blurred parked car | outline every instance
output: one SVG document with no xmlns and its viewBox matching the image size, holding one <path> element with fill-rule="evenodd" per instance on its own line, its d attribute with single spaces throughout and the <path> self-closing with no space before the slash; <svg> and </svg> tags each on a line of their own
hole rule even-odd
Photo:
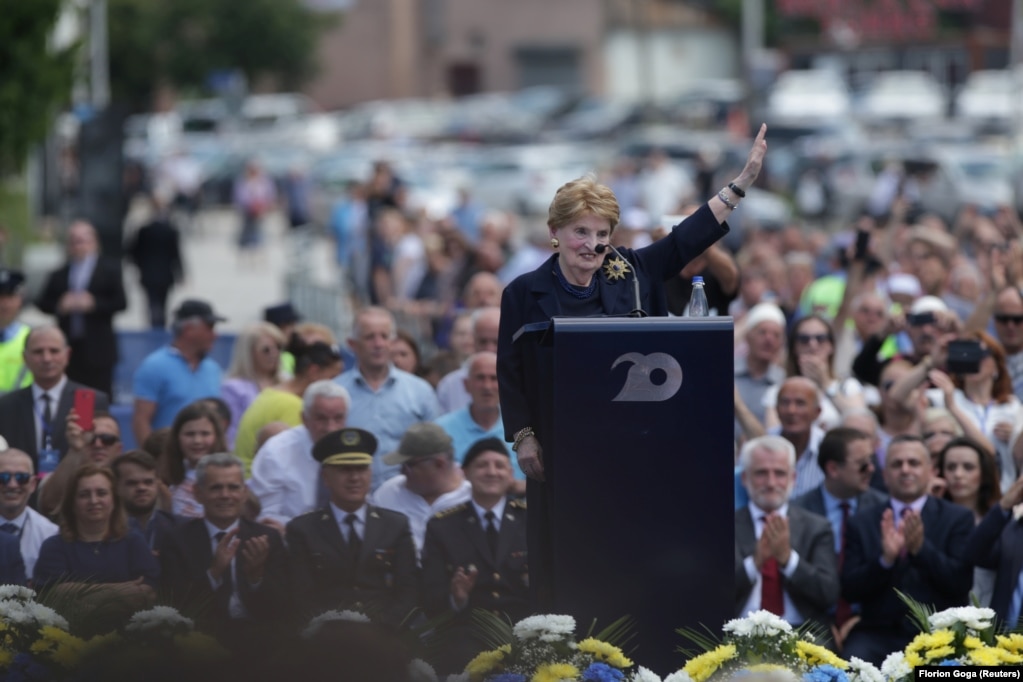
<svg viewBox="0 0 1023 682">
<path fill-rule="evenodd" d="M 944 89 L 931 74 L 923 71 L 908 71 L 889 71 L 879 73 L 867 87 L 860 103 L 859 115 L 865 122 L 876 124 L 899 122 L 913 122 L 944 119 L 947 112 L 947 99 Z"/>
<path fill-rule="evenodd" d="M 970 74 L 964 84 L 955 96 L 954 107 L 955 116 L 961 120 L 995 125 L 1002 127 L 1008 126 L 1017 112 L 1017 107 L 1023 104 L 1020 93 L 1020 89 L 1023 79 L 1008 70 L 980 70 Z"/>
<path fill-rule="evenodd" d="M 767 101 L 767 116 L 773 119 L 804 120 L 845 118 L 849 113 L 851 100 L 849 91 L 840 75 L 826 70 L 791 70 L 781 74 L 769 93 Z"/>
</svg>

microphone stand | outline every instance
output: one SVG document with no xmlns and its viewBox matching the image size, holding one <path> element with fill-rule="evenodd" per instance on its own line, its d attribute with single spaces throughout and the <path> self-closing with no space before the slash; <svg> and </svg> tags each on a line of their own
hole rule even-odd
<svg viewBox="0 0 1023 682">
<path fill-rule="evenodd" d="M 643 310 L 641 304 L 640 287 L 636 270 L 634 265 L 630 262 L 611 244 L 600 244 L 598 248 L 601 247 L 610 248 L 614 254 L 628 265 L 633 274 L 632 281 L 633 287 L 634 309 L 629 314 L 630 317 L 648 317 L 647 313 Z M 603 248 L 598 252 L 603 252 Z"/>
</svg>

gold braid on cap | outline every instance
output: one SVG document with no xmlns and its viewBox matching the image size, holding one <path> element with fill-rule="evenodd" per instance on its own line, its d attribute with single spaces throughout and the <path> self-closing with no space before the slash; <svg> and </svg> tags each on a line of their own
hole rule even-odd
<svg viewBox="0 0 1023 682">
<path fill-rule="evenodd" d="M 527 426 L 515 433 L 512 449 L 516 453 L 523 441 L 528 437 L 536 437 L 533 428 Z"/>
</svg>

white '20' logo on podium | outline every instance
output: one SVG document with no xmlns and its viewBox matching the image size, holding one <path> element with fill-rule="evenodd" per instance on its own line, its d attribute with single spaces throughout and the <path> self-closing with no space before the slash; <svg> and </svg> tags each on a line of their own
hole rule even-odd
<svg viewBox="0 0 1023 682">
<path fill-rule="evenodd" d="M 655 402 L 666 401 L 675 395 L 681 387 L 683 379 L 683 372 L 677 360 L 669 354 L 659 352 L 646 355 L 633 352 L 620 355 L 611 366 L 612 370 L 621 363 L 632 363 L 623 387 L 613 401 L 634 402 Z M 655 386 L 650 375 L 656 370 L 664 371 L 666 378 L 661 384 Z"/>
</svg>

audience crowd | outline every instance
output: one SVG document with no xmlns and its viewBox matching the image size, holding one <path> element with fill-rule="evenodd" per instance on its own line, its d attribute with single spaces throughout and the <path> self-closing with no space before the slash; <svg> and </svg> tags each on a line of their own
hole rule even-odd
<svg viewBox="0 0 1023 682">
<path fill-rule="evenodd" d="M 101 255 L 93 227 L 78 221 L 68 231 L 68 264 L 52 273 L 36 305 L 55 320 L 30 329 L 17 318 L 25 303 L 22 273 L 0 269 L 0 420 L 0 539 L 17 538 L 22 559 L 5 564 L 0 580 L 67 592 L 82 582 L 103 586 L 90 594 L 97 609 L 131 608 L 157 599 L 196 613 L 228 646 L 258 648 L 283 627 L 338 607 L 360 610 L 385 627 L 406 628 L 443 615 L 466 635 L 444 650 L 453 671 L 483 647 L 471 635 L 470 611 L 481 608 L 516 619 L 530 612 L 522 476 L 501 422 L 495 357 L 502 287 L 549 256 L 545 234 L 475 204 L 469 191 L 453 214 L 439 221 L 407 204 L 400 178 L 382 162 L 369 183 L 355 187 L 331 216 L 340 269 L 356 306 L 349 339 L 283 305 L 267 306 L 264 321 L 239 334 L 227 369 L 208 357 L 222 318 L 207 300 L 185 299 L 168 316 L 172 339 L 134 369 L 132 417 L 124 425 L 110 415 L 111 374 L 116 356 L 115 314 L 126 307 L 117 262 Z M 899 592 L 940 609 L 979 601 L 1016 627 L 1023 600 L 1023 481 L 1023 226 L 1013 210 L 964 206 L 953 225 L 897 195 L 881 211 L 865 212 L 843 231 L 743 221 L 742 228 L 666 284 L 671 310 L 685 311 L 693 275 L 703 275 L 714 313 L 734 316 L 735 448 L 711 456 L 732 457 L 735 465 L 735 616 L 767 608 L 794 624 L 812 623 L 834 650 L 877 663 L 915 635 Z M 629 177 L 612 177 L 624 217 L 612 241 L 636 248 L 666 230 L 643 203 L 665 171 L 657 163 Z M 660 212 L 685 214 L 696 196 L 656 196 Z M 129 428 L 140 448 L 123 451 L 122 428 Z M 258 242 L 257 214 L 248 218 L 246 238 Z"/>
</svg>

